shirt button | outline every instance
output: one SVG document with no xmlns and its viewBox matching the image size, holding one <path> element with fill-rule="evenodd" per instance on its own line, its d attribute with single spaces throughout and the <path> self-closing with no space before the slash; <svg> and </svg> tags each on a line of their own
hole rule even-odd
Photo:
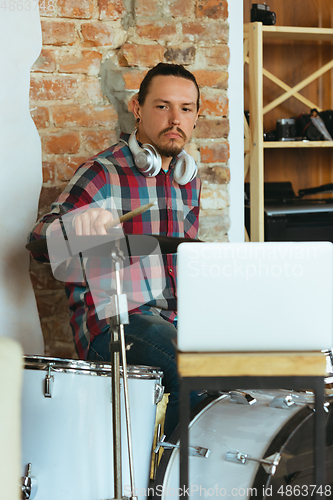
<svg viewBox="0 0 333 500">
<path fill-rule="evenodd" d="M 171 206 L 166 207 L 169 209 L 167 210 L 171 210 Z"/>
<path fill-rule="evenodd" d="M 173 273 L 173 269 L 171 268 L 169 268 L 169 272 L 172 274 Z"/>
</svg>

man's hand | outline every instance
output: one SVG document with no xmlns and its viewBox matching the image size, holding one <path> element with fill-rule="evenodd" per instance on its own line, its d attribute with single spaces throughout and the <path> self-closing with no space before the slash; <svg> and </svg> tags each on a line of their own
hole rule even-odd
<svg viewBox="0 0 333 500">
<path fill-rule="evenodd" d="M 113 221 L 113 217 L 111 213 L 105 209 L 99 208 L 92 208 L 75 217 L 74 222 L 75 231 L 76 235 L 106 235 L 107 233 L 105 225 Z"/>
</svg>

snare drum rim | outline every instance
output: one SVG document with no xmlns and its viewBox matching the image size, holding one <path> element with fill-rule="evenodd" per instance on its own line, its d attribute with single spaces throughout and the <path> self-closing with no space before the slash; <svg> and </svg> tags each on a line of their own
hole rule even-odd
<svg viewBox="0 0 333 500">
<path fill-rule="evenodd" d="M 111 374 L 112 364 L 104 362 L 79 360 L 64 358 L 58 358 L 29 355 L 27 356 L 23 356 L 24 369 L 28 369 L 46 371 L 50 370 L 57 373 L 67 373 L 83 375 L 102 376 L 110 376 Z M 154 367 L 143 365 L 127 365 L 128 378 L 154 380 L 161 382 L 163 376 L 163 372 L 158 367 Z M 123 376 L 123 371 L 121 366 L 120 369 L 120 375 Z"/>
</svg>

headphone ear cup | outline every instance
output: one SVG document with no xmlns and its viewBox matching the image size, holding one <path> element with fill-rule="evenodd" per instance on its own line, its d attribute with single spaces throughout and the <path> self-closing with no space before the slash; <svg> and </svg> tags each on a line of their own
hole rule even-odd
<svg viewBox="0 0 333 500">
<path fill-rule="evenodd" d="M 161 168 L 162 162 L 160 156 L 152 145 L 148 144 L 143 144 L 141 148 L 138 143 L 136 137 L 136 129 L 131 135 L 128 142 L 129 147 L 134 157 L 134 161 L 137 168 L 144 176 L 151 177 L 156 176 L 159 172 Z"/>
<path fill-rule="evenodd" d="M 174 170 L 174 178 L 179 185 L 184 185 L 192 181 L 196 177 L 198 170 L 197 166 L 193 158 L 183 150 L 179 156 L 179 158 L 176 163 Z"/>
</svg>

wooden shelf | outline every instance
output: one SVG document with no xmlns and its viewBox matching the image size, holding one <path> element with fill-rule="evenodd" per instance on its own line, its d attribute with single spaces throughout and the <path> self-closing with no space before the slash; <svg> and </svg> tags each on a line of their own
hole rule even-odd
<svg viewBox="0 0 333 500">
<path fill-rule="evenodd" d="M 333 148 L 333 141 L 268 141 L 263 143 L 263 147 L 266 149 L 272 149 L 276 148 L 280 149 L 305 148 Z"/>
<path fill-rule="evenodd" d="M 250 126 L 245 121 L 245 156 L 244 175 L 250 174 L 251 210 L 250 214 L 251 224 L 251 241 L 264 241 L 264 150 L 269 149 L 322 148 L 333 148 L 333 141 L 289 141 L 264 142 L 263 123 L 264 115 L 292 97 L 298 100 L 309 109 L 315 108 L 321 111 L 319 106 L 302 95 L 300 91 L 327 72 L 333 70 L 333 58 L 296 85 L 291 87 L 276 76 L 263 67 L 263 50 L 264 44 L 274 40 L 284 41 L 326 42 L 333 43 L 333 29 L 322 28 L 279 26 L 263 26 L 262 23 L 255 22 L 244 25 L 244 62 L 249 64 L 249 96 Z M 263 80 L 264 76 L 283 89 L 284 91 L 281 95 L 264 106 L 263 101 Z"/>
<path fill-rule="evenodd" d="M 310 41 L 333 42 L 333 29 L 325 28 L 303 27 L 277 26 L 262 26 L 263 37 L 265 41 L 270 39 L 281 40 Z M 256 23 L 252 23 L 244 25 L 244 37 L 248 37 L 249 29 Z"/>
</svg>

